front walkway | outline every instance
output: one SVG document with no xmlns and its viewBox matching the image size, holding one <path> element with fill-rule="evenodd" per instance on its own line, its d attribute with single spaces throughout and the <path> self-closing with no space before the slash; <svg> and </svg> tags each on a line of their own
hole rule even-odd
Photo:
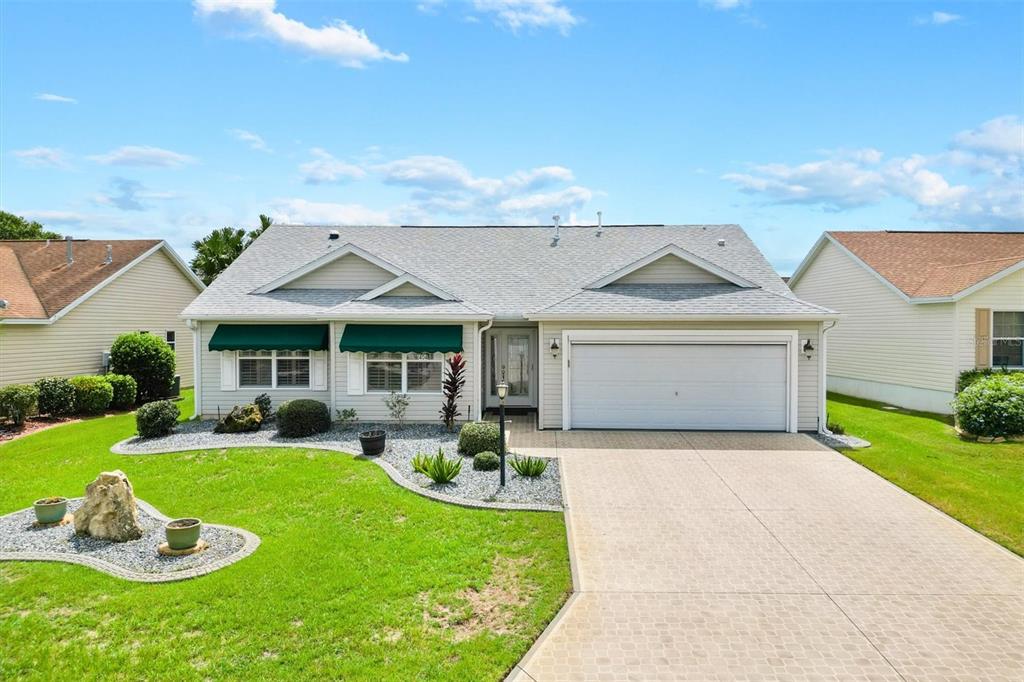
<svg viewBox="0 0 1024 682">
<path fill-rule="evenodd" d="M 1024 680 L 1024 561 L 841 455 L 803 435 L 645 432 L 533 432 L 513 427 L 514 450 L 561 457 L 576 594 L 509 678 L 518 682 L 562 680 L 981 679 Z"/>
</svg>

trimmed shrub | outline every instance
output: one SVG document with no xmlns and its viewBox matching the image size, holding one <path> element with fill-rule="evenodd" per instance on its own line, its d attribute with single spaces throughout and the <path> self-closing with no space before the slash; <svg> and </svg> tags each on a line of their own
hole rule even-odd
<svg viewBox="0 0 1024 682">
<path fill-rule="evenodd" d="M 253 403 L 258 409 L 260 413 L 262 421 L 265 421 L 271 417 L 272 413 L 272 400 L 268 393 L 261 393 L 254 399 Z"/>
<path fill-rule="evenodd" d="M 113 388 L 102 376 L 75 376 L 70 380 L 75 390 L 75 413 L 85 415 L 93 415 L 102 413 L 110 406 L 113 398 Z"/>
<path fill-rule="evenodd" d="M 1017 375 L 1024 377 L 1024 372 L 1017 370 L 1011 370 L 1005 368 L 990 368 L 965 370 L 959 374 L 957 382 L 957 393 L 962 391 L 977 381 L 991 376 L 1006 375 L 1012 376 Z"/>
<path fill-rule="evenodd" d="M 261 411 L 257 405 L 251 404 L 240 406 L 234 406 L 227 416 L 220 420 L 214 429 L 215 433 L 227 433 L 254 432 L 260 430 L 263 419 Z"/>
<path fill-rule="evenodd" d="M 494 452 L 500 450 L 500 436 L 498 424 L 491 422 L 470 422 L 461 427 L 458 440 L 458 452 L 467 456 L 474 456 L 480 452 L 489 451 Z"/>
<path fill-rule="evenodd" d="M 480 471 L 490 471 L 497 470 L 500 465 L 500 458 L 496 453 L 489 451 L 484 451 L 476 454 L 473 458 L 473 469 Z"/>
<path fill-rule="evenodd" d="M 520 476 L 529 477 L 537 477 L 543 474 L 548 464 L 547 460 L 537 457 L 528 456 L 524 457 L 514 456 L 511 461 L 511 466 Z"/>
<path fill-rule="evenodd" d="M 134 332 L 120 335 L 113 343 L 110 353 L 110 368 L 113 373 L 129 375 L 135 379 L 137 386 L 137 401 L 144 402 L 168 396 L 173 382 L 175 371 L 175 354 L 165 340 L 154 335 Z"/>
<path fill-rule="evenodd" d="M 111 407 L 115 409 L 129 409 L 135 406 L 137 393 L 137 384 L 134 378 L 128 375 L 112 374 L 103 375 L 103 379 L 107 381 L 111 386 L 113 390 L 113 397 L 111 403 Z"/>
<path fill-rule="evenodd" d="M 75 387 L 69 379 L 64 377 L 46 377 L 36 381 L 35 386 L 38 391 L 38 407 L 39 413 L 56 417 L 73 415 L 75 411 Z"/>
<path fill-rule="evenodd" d="M 168 400 L 162 400 L 144 404 L 136 411 L 136 422 L 138 435 L 143 438 L 151 438 L 170 434 L 178 422 L 180 410 L 177 404 Z"/>
<path fill-rule="evenodd" d="M 282 403 L 278 408 L 276 419 L 278 434 L 284 437 L 301 437 L 308 436 L 329 431 L 331 427 L 331 417 L 327 405 L 319 401 L 310 399 L 298 399 Z"/>
<path fill-rule="evenodd" d="M 35 413 L 39 394 L 38 388 L 31 384 L 12 384 L 0 389 L 0 415 L 8 418 L 17 426 L 22 425 L 28 416 Z"/>
<path fill-rule="evenodd" d="M 952 403 L 958 424 L 961 429 L 973 435 L 990 437 L 1023 434 L 1024 430 L 1024 372 L 1014 375 L 994 375 L 979 379 L 959 393 Z"/>
</svg>

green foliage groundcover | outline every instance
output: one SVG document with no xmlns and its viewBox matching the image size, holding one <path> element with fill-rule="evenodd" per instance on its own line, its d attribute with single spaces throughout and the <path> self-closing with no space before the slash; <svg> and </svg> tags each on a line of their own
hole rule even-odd
<svg viewBox="0 0 1024 682">
<path fill-rule="evenodd" d="M 133 434 L 133 416 L 121 415 L 61 426 L 0 445 L 0 514 L 13 512 L 48 494 L 78 496 L 99 471 L 121 468 L 129 475 L 138 496 L 170 516 L 191 516 L 248 529 L 261 537 L 260 549 L 243 561 L 199 579 L 159 585 L 131 583 L 77 565 L 0 561 L 0 679 L 177 679 L 500 680 L 515 665 L 563 602 L 571 588 L 564 525 L 560 514 L 471 510 L 426 499 L 397 487 L 375 464 L 338 453 L 298 448 L 230 449 L 145 456 L 111 455 L 109 445 Z M 509 598 L 498 609 L 509 616 L 505 635 L 481 629 L 466 595 L 503 595 L 506 589 L 526 598 L 522 605 Z M 182 400 L 181 414 L 191 415 L 191 405 Z"/>
</svg>

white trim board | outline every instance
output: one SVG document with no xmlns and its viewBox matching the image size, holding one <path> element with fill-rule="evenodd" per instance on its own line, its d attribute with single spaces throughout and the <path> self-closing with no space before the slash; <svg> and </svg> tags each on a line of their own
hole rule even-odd
<svg viewBox="0 0 1024 682">
<path fill-rule="evenodd" d="M 756 284 L 732 272 L 674 244 L 670 244 L 613 272 L 584 287 L 586 289 L 597 289 L 612 283 L 633 272 L 642 268 L 667 255 L 672 255 L 695 266 L 743 288 L 760 288 Z"/>
<path fill-rule="evenodd" d="M 608 330 L 566 329 L 562 332 L 562 430 L 571 430 L 571 367 L 572 343 L 629 344 L 783 344 L 787 346 L 787 432 L 796 433 L 798 424 L 798 390 L 799 332 L 795 330 Z"/>
</svg>

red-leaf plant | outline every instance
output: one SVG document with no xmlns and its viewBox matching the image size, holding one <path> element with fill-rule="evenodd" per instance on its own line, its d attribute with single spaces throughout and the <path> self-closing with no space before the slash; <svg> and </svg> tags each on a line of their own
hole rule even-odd
<svg viewBox="0 0 1024 682">
<path fill-rule="evenodd" d="M 465 383 L 464 373 L 465 369 L 465 362 L 461 353 L 457 353 L 446 361 L 446 371 L 443 386 L 444 403 L 440 411 L 441 417 L 449 431 L 454 431 L 456 418 L 459 414 L 457 403 L 462 394 L 462 390 Z"/>
</svg>

